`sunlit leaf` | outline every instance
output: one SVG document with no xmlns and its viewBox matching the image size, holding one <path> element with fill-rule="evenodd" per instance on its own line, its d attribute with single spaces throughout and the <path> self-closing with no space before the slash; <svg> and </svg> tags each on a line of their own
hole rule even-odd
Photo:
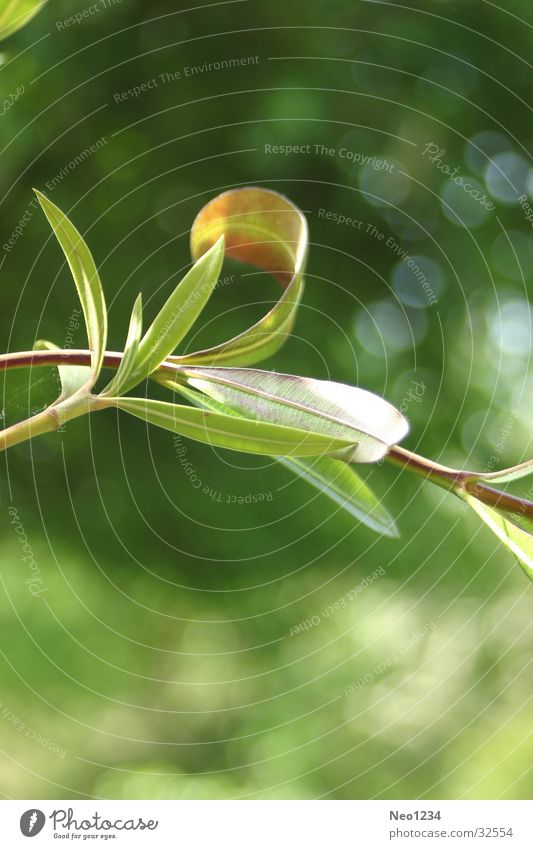
<svg viewBox="0 0 533 849">
<path fill-rule="evenodd" d="M 90 381 L 92 372 L 91 368 L 87 366 L 71 365 L 63 365 L 59 364 L 57 368 L 59 375 L 61 387 L 61 394 L 58 400 L 59 402 L 71 397 Z M 34 346 L 34 350 L 59 350 L 59 346 L 46 340 L 38 340 Z"/>
<path fill-rule="evenodd" d="M 398 537 L 399 533 L 393 519 L 372 491 L 352 467 L 338 459 L 323 456 L 308 459 L 304 458 L 275 458 L 294 473 L 313 485 L 361 522 L 379 533 L 392 537 Z"/>
<path fill-rule="evenodd" d="M 533 474 L 533 460 L 529 460 L 510 468 L 495 472 L 481 474 L 472 476 L 472 481 L 479 480 L 490 482 L 505 483 L 517 480 Z"/>
<path fill-rule="evenodd" d="M 4 39 L 27 24 L 39 11 L 44 5 L 47 0 L 3 0 L 0 4 L 0 40 Z"/>
<path fill-rule="evenodd" d="M 92 369 L 88 389 L 96 380 L 102 367 L 107 337 L 107 311 L 101 282 L 91 253 L 83 238 L 64 213 L 41 193 L 37 191 L 37 196 L 42 207 L 62 248 L 72 273 L 75 282 L 85 319 L 91 356 Z"/>
<path fill-rule="evenodd" d="M 221 403 L 254 420 L 272 423 L 346 440 L 352 444 L 343 459 L 356 463 L 375 462 L 386 454 L 390 446 L 400 441 L 408 431 L 408 423 L 398 410 L 380 397 L 367 391 L 338 383 L 244 368 L 188 367 L 178 370 L 177 379 L 184 378 L 188 384 Z"/>
<path fill-rule="evenodd" d="M 306 219 L 298 208 L 283 196 L 275 192 L 259 188 L 243 188 L 229 191 L 215 198 L 200 211 L 191 230 L 191 250 L 193 257 L 201 256 L 221 235 L 225 235 L 227 256 L 252 265 L 273 275 L 283 285 L 284 291 L 279 301 L 264 317 L 250 328 L 227 342 L 183 357 L 170 358 L 176 362 L 206 364 L 251 365 L 275 353 L 285 341 L 292 328 L 303 290 L 303 275 L 308 239 Z"/>
<path fill-rule="evenodd" d="M 138 350 L 126 388 L 130 388 L 153 372 L 176 348 L 179 343 L 197 319 L 212 293 L 219 276 L 224 256 L 224 239 L 222 235 L 195 263 L 178 285 L 149 328 L 139 345 Z"/>
<path fill-rule="evenodd" d="M 336 452 L 351 447 L 348 440 L 276 424 L 248 419 L 248 418 L 149 399 L 125 397 L 121 398 L 107 399 L 108 403 L 136 416 L 152 424 L 211 445 L 249 453 L 285 456 L 315 456 Z"/>
<path fill-rule="evenodd" d="M 106 396 L 120 395 L 126 390 L 128 382 L 134 369 L 139 347 L 142 331 L 142 296 L 139 294 L 134 304 L 132 312 L 125 346 L 122 359 L 119 367 L 115 375 L 101 395 Z"/>
<path fill-rule="evenodd" d="M 332 499 L 350 514 L 366 525 L 379 533 L 398 538 L 399 534 L 393 519 L 374 494 L 353 468 L 343 461 L 326 456 L 307 458 L 278 457 L 273 458 L 288 468 L 295 474 Z M 172 390 L 177 391 L 198 407 L 203 406 L 216 412 L 225 412 L 230 415 L 238 415 L 236 412 L 200 392 L 176 383 L 170 379 L 165 385 Z"/>
<path fill-rule="evenodd" d="M 524 571 L 531 581 L 533 581 L 533 535 L 509 520 L 503 512 L 489 507 L 479 501 L 473 496 L 464 492 L 462 496 L 510 551 L 515 555 Z"/>
<path fill-rule="evenodd" d="M 518 511 L 509 513 L 509 512 L 500 510 L 495 508 L 497 512 L 501 515 L 508 521 L 515 525 L 526 533 L 533 536 L 533 519 L 523 513 L 519 513 Z"/>
</svg>

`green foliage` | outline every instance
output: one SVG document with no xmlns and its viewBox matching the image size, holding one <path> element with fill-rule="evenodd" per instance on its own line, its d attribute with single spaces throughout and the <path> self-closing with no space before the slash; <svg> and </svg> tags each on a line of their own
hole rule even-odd
<svg viewBox="0 0 533 849">
<path fill-rule="evenodd" d="M 192 408 L 177 404 L 142 398 L 125 397 L 118 399 L 109 399 L 109 403 L 152 424 L 211 445 L 254 454 L 293 456 L 314 456 L 351 449 L 351 440 L 320 432 L 242 417 Z"/>
<path fill-rule="evenodd" d="M 222 235 L 214 245 L 201 256 L 181 281 L 165 304 L 140 342 L 130 369 L 129 379 L 122 379 L 123 386 L 121 391 L 126 391 L 152 373 L 167 359 L 196 321 L 210 297 L 218 279 L 224 256 L 224 239 Z"/>
<path fill-rule="evenodd" d="M 396 524 L 367 485 L 346 463 L 374 463 L 385 457 L 408 432 L 408 422 L 397 409 L 375 394 L 339 383 L 247 368 L 209 366 L 209 361 L 244 362 L 267 355 L 281 346 L 294 319 L 303 284 L 302 270 L 307 246 L 307 229 L 302 214 L 284 198 L 269 190 L 245 189 L 228 192 L 207 204 L 197 217 L 191 232 L 192 253 L 198 258 L 166 302 L 142 338 L 142 296 L 137 297 L 131 315 L 125 348 L 114 378 L 98 396 L 91 393 L 104 362 L 107 333 L 107 310 L 100 279 L 90 250 L 67 216 L 39 192 L 37 196 L 67 258 L 83 309 L 89 342 L 91 367 L 67 364 L 68 355 L 57 348 L 62 394 L 49 408 L 1 433 L 3 448 L 52 429 L 55 421 L 61 422 L 95 410 L 113 406 L 158 427 L 209 445 L 241 452 L 273 456 L 379 534 L 397 536 Z M 225 252 L 275 274 L 285 288 L 276 306 L 258 324 L 223 345 L 180 358 L 174 351 L 205 308 L 219 277 Z M 478 475 L 458 472 L 455 489 L 515 555 L 533 581 L 533 537 L 531 533 L 533 506 L 524 500 L 524 515 L 514 518 L 483 504 L 483 486 L 468 490 L 476 481 L 508 482 L 533 473 L 533 461 L 501 472 Z M 191 406 L 147 398 L 131 398 L 124 394 L 147 376 L 190 401 Z M 425 473 L 436 484 L 449 486 L 449 478 L 440 466 L 418 457 L 414 465 L 417 474 Z M 52 352 L 56 347 L 43 341 L 38 346 Z"/>
<path fill-rule="evenodd" d="M 361 522 L 378 533 L 395 538 L 399 537 L 399 532 L 393 519 L 383 505 L 356 471 L 345 463 L 332 457 L 323 456 L 310 458 L 279 458 L 279 462 L 313 485 Z"/>
<path fill-rule="evenodd" d="M 528 476 L 533 475 L 533 460 L 530 460 L 508 469 L 473 476 L 471 480 L 483 480 L 488 482 L 503 483 L 513 482 Z"/>
<path fill-rule="evenodd" d="M 96 382 L 103 364 L 107 338 L 107 310 L 101 281 L 92 255 L 82 236 L 63 212 L 40 192 L 36 192 L 37 196 L 45 214 L 62 248 L 73 276 L 85 319 L 89 346 L 91 353 L 91 375 L 87 385 L 88 390 Z"/>
<path fill-rule="evenodd" d="M 59 363 L 57 367 L 61 388 L 61 393 L 58 399 L 54 400 L 54 404 L 65 401 L 77 393 L 91 381 L 92 371 L 90 367 L 85 366 L 67 365 L 63 365 Z M 38 340 L 34 346 L 34 350 L 49 350 L 47 351 L 61 350 L 58 346 L 45 340 Z"/>
<path fill-rule="evenodd" d="M 294 798 L 301 799 L 531 799 L 531 725 L 532 587 L 510 553 L 474 511 L 445 492 L 390 465 L 351 467 L 381 494 L 403 533 L 399 542 L 374 535 L 322 493 L 269 459 L 222 451 L 151 427 L 113 410 L 5 452 L 0 483 L 3 520 L 0 554 L 3 585 L 2 706 L 27 724 L 22 734 L 2 716 L 3 792 L 8 799 Z M 531 0 L 471 5 L 461 0 L 407 5 L 439 14 L 344 0 L 276 4 L 228 3 L 183 12 L 196 4 L 123 2 L 60 32 L 55 22 L 93 4 L 54 0 L 30 24 L 2 43 L 4 97 L 23 83 L 26 93 L 1 120 L 4 244 L 31 202 L 31 186 L 57 185 L 49 197 L 72 215 L 98 258 L 110 314 L 109 350 L 122 351 L 135 294 L 142 288 L 146 314 L 162 284 L 187 263 L 186 234 L 200 205 L 219 190 L 253 181 L 286 193 L 307 213 L 312 242 L 304 300 L 289 344 L 257 367 L 332 379 L 373 390 L 399 407 L 408 398 L 411 378 L 426 383 L 423 399 L 402 405 L 412 428 L 407 447 L 456 468 L 503 468 L 531 455 L 531 353 L 523 320 L 533 284 L 529 221 L 517 202 L 499 202 L 481 225 L 472 220 L 484 209 L 421 153 L 430 140 L 443 149 L 442 162 L 491 199 L 487 168 L 507 190 L 528 191 L 516 169 L 494 152 L 531 164 L 533 138 L 527 65 L 531 47 Z M 48 232 L 37 211 L 1 270 L 0 352 L 23 350 L 42 334 L 64 347 L 70 306 L 78 306 L 64 276 L 49 291 L 61 258 L 54 245 L 39 254 Z M 199 324 L 200 349 L 231 339 L 271 308 L 279 285 L 266 274 L 230 260 Z M 2 407 L 10 424 L 52 402 L 60 392 L 57 367 L 41 366 L 2 373 Z M 116 104 L 112 94 L 178 69 L 257 54 L 258 66 L 195 75 Z M 28 593 L 20 543 L 6 514 L 12 497 L 48 590 L 39 600 Z M 385 246 L 389 237 L 422 267 L 440 302 L 430 307 L 396 252 Z M 395 164 L 391 174 L 339 157 L 340 148 Z M 264 144 L 310 144 L 310 154 L 265 155 Z M 388 665 L 426 621 L 437 625 L 428 638 Z M 270 503 L 226 503 L 227 499 L 262 490 L 272 494 Z M 67 164 L 104 136 L 107 142 L 65 177 Z M 64 758 L 36 743 L 29 729 L 67 750 Z M 420 302 L 403 310 L 398 275 Z M 289 638 L 292 627 L 319 614 L 321 624 Z M 501 450 L 494 451 L 511 410 L 516 421 Z M 327 618 L 320 612 L 352 593 L 353 600 Z M 360 593 L 352 592 L 380 567 L 386 573 Z M 193 470 L 216 499 L 194 487 L 185 470 Z M 71 348 L 86 347 L 82 328 L 72 331 Z M 346 696 L 345 689 L 370 673 L 375 679 Z M 169 400 L 158 385 L 134 392 Z M 508 485 L 525 497 L 533 479 Z M 314 142 L 338 153 L 315 156 Z M 431 275 L 417 257 L 433 260 Z"/>
<path fill-rule="evenodd" d="M 4 39 L 24 26 L 35 16 L 44 5 L 47 0 L 2 0 L 0 12 L 0 40 Z"/>
<path fill-rule="evenodd" d="M 350 443 L 345 459 L 350 462 L 359 463 L 375 462 L 383 457 L 392 445 L 404 438 L 408 429 L 407 421 L 396 409 L 379 397 L 363 390 L 332 382 L 248 369 L 207 368 L 186 368 L 178 373 L 178 380 L 182 374 L 189 384 L 205 394 L 242 414 L 258 420 L 264 419 L 278 424 L 336 437 Z"/>
<path fill-rule="evenodd" d="M 344 461 L 328 456 L 309 457 L 273 457 L 292 472 L 315 487 L 323 494 L 329 497 L 345 511 L 376 532 L 385 536 L 398 537 L 399 533 L 394 521 L 386 509 L 355 470 Z M 237 415 L 234 408 L 224 405 L 199 391 L 193 390 L 173 380 L 163 381 L 163 385 L 178 392 L 189 400 L 194 405 L 228 415 Z"/>
<path fill-rule="evenodd" d="M 271 356 L 284 344 L 293 327 L 304 286 L 303 274 L 307 255 L 308 233 L 305 217 L 290 201 L 277 193 L 256 188 L 245 188 L 224 193 L 207 204 L 198 215 L 191 230 L 191 250 L 193 257 L 198 257 L 223 234 L 227 245 L 226 252 L 228 256 L 250 263 L 267 272 L 274 274 L 285 289 L 274 307 L 259 321 L 250 328 L 227 342 L 205 350 L 170 360 L 182 364 L 251 365 Z"/>
<path fill-rule="evenodd" d="M 127 389 L 130 381 L 132 380 L 138 366 L 138 355 L 139 347 L 142 331 L 142 296 L 139 292 L 133 307 L 123 355 L 118 369 L 108 386 L 102 391 L 101 396 L 103 397 L 123 394 Z"/>
<path fill-rule="evenodd" d="M 529 579 L 533 582 L 533 533 L 524 529 L 512 521 L 510 515 L 504 514 L 500 511 L 489 507 L 470 494 L 464 494 L 464 498 L 467 502 L 501 541 L 517 559 Z M 520 524 L 521 517 L 517 520 Z"/>
<path fill-rule="evenodd" d="M 285 457 L 324 457 L 324 462 L 309 466 L 290 466 L 303 478 L 335 498 L 351 513 L 382 534 L 393 535 L 397 532 L 386 510 L 359 477 L 346 467 L 325 461 L 325 454 L 335 454 L 348 462 L 373 462 L 384 457 L 389 447 L 405 435 L 408 423 L 394 407 L 372 393 L 339 384 L 240 368 L 196 368 L 182 363 L 207 359 L 202 352 L 183 358 L 170 356 L 205 307 L 220 274 L 226 240 L 228 253 L 274 271 L 286 287 L 276 306 L 251 329 L 223 346 L 214 359 L 233 362 L 261 358 L 281 346 L 294 319 L 303 284 L 302 270 L 307 248 L 307 230 L 304 218 L 290 202 L 270 190 L 246 189 L 225 194 L 207 205 L 193 224 L 191 239 L 193 254 L 200 256 L 171 295 L 142 339 L 142 302 L 139 294 L 133 308 L 123 358 L 111 383 L 81 412 L 113 405 L 152 424 L 211 445 L 239 451 Z M 39 193 L 39 199 L 69 262 L 85 314 L 93 363 L 91 375 L 84 367 L 59 366 L 63 390 L 60 403 L 84 387 L 88 393 L 98 376 L 103 361 L 107 319 L 104 296 L 91 252 L 76 229 L 59 209 Z M 201 410 L 161 401 L 119 397 L 164 365 L 167 370 L 160 382 L 183 395 L 183 380 L 220 404 L 218 409 Z M 174 378 L 168 376 L 169 365 L 174 366 Z"/>
</svg>

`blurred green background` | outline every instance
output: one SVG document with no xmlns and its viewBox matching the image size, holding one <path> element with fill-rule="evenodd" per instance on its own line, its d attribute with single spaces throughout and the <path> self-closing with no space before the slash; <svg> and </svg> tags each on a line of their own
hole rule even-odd
<svg viewBox="0 0 533 849">
<path fill-rule="evenodd" d="M 345 381 L 381 393 L 404 410 L 412 425 L 406 446 L 442 462 L 481 469 L 500 468 L 532 456 L 531 289 L 533 238 L 525 202 L 533 202 L 530 44 L 533 21 L 527 0 L 513 0 L 506 11 L 488 3 L 421 2 L 416 9 L 344 0 L 267 3 L 245 0 L 176 10 L 174 3 L 131 0 L 94 4 L 54 0 L 25 28 L 1 44 L 0 87 L 10 104 L 0 121 L 1 250 L 1 350 L 27 350 L 43 336 L 62 346 L 85 347 L 84 327 L 75 327 L 76 294 L 44 217 L 32 203 L 34 185 L 69 213 L 92 247 L 110 304 L 110 349 L 121 348 L 134 295 L 142 289 L 148 321 L 188 267 L 188 230 L 200 206 L 225 188 L 256 183 L 283 192 L 308 213 L 311 243 L 306 294 L 293 337 L 266 368 Z M 364 471 L 401 526 L 401 540 L 380 539 L 270 460 L 217 451 L 109 412 L 8 452 L 1 477 L 0 792 L 10 798 L 527 798 L 531 787 L 531 588 L 510 555 L 450 496 L 385 465 Z M 275 281 L 228 262 L 221 285 L 185 348 L 221 341 L 262 315 L 278 294 Z M 41 371 L 29 394 L 19 373 L 3 384 L 3 414 L 8 422 L 56 391 L 55 373 Z M 39 569 L 42 593 L 33 597 L 10 507 L 14 509 Z M 431 304 L 409 260 L 422 271 L 438 301 Z M 462 176 L 487 202 L 472 199 L 450 174 Z"/>
</svg>

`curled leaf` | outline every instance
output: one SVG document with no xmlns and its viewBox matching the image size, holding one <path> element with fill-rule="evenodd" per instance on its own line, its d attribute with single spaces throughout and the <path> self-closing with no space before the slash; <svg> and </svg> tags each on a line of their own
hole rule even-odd
<svg viewBox="0 0 533 849">
<path fill-rule="evenodd" d="M 199 212 L 191 230 L 191 251 L 194 258 L 203 255 L 221 236 L 225 236 L 227 256 L 252 265 L 273 275 L 285 289 L 278 302 L 264 317 L 250 328 L 227 342 L 183 357 L 169 358 L 176 363 L 250 365 L 270 356 L 280 348 L 291 331 L 304 286 L 303 274 L 308 244 L 308 232 L 305 217 L 298 208 L 282 195 L 263 188 L 240 188 L 223 193 L 211 201 Z"/>
</svg>

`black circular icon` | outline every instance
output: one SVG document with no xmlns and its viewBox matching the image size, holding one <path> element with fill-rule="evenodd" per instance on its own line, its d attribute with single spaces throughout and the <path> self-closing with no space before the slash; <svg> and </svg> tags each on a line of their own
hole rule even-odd
<svg viewBox="0 0 533 849">
<path fill-rule="evenodd" d="M 20 828 L 23 835 L 27 837 L 33 837 L 40 833 L 44 826 L 46 821 L 46 818 L 43 812 L 37 809 L 31 809 L 23 813 L 20 819 Z"/>
</svg>

